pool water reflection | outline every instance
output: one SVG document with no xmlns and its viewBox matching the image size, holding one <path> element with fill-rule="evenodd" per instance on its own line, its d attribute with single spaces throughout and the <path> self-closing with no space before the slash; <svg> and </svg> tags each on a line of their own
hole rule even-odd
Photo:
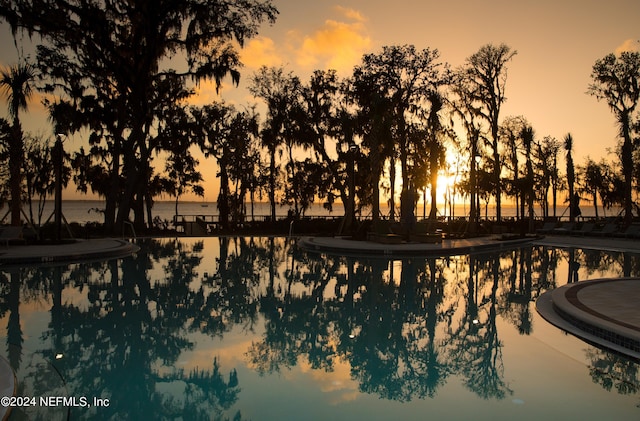
<svg viewBox="0 0 640 421">
<path fill-rule="evenodd" d="M 71 407 L 71 419 L 254 419 L 516 419 L 640 419 L 640 366 L 635 361 L 595 348 L 549 325 L 535 313 L 535 299 L 544 291 L 569 282 L 600 277 L 640 275 L 640 255 L 559 249 L 537 246 L 493 253 L 444 258 L 364 259 L 306 253 L 284 238 L 222 238 L 144 240 L 137 256 L 121 260 L 53 267 L 26 268 L 0 272 L 0 329 L 7 334 L 1 351 L 19 372 L 31 354 L 51 363 L 65 380 L 67 396 L 108 399 L 109 407 Z M 40 393 L 48 388 L 48 379 L 29 373 L 31 388 L 17 393 Z"/>
</svg>

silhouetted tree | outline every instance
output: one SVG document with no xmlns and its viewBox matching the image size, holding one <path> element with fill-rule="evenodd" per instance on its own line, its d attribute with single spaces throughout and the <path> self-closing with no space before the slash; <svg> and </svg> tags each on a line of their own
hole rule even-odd
<svg viewBox="0 0 640 421">
<path fill-rule="evenodd" d="M 501 200 L 502 188 L 500 179 L 502 167 L 499 146 L 499 119 L 501 107 L 506 99 L 505 93 L 507 73 L 507 64 L 517 52 L 505 44 L 496 45 L 488 44 L 483 46 L 466 60 L 465 70 L 470 88 L 471 97 L 476 108 L 475 112 L 485 120 L 489 126 L 489 134 L 487 142 L 492 151 L 492 168 L 497 221 L 501 221 Z"/>
<path fill-rule="evenodd" d="M 269 195 L 271 206 L 271 218 L 275 220 L 277 172 L 276 159 L 277 152 L 284 146 L 289 151 L 289 161 L 287 165 L 287 176 L 292 178 L 294 169 L 293 152 L 294 145 L 303 142 L 296 124 L 302 106 L 301 97 L 302 86 L 299 78 L 292 73 L 285 73 L 283 68 L 270 68 L 263 66 L 252 77 L 249 89 L 253 96 L 263 99 L 267 106 L 267 114 L 262 133 L 262 142 L 268 150 L 270 160 L 269 179 Z M 290 185 L 291 189 L 296 187 Z"/>
<path fill-rule="evenodd" d="M 557 193 L 561 185 L 561 181 L 557 165 L 557 160 L 561 145 L 556 139 L 550 136 L 545 136 L 541 142 L 536 142 L 536 146 L 534 150 L 534 171 L 536 175 L 539 192 L 539 200 L 543 209 L 543 214 L 545 218 L 549 216 L 549 206 L 548 193 L 550 187 L 552 190 L 552 200 L 553 216 L 556 217 Z"/>
<path fill-rule="evenodd" d="M 22 193 L 22 181 L 23 177 L 22 168 L 24 157 L 24 145 L 23 132 L 19 115 L 20 111 L 27 111 L 28 101 L 32 95 L 36 74 L 34 67 L 28 63 L 21 63 L 0 71 L 0 90 L 7 101 L 9 114 L 12 119 L 10 140 L 8 148 L 9 179 L 11 198 L 10 206 L 11 212 L 11 225 L 17 226 L 21 225 Z"/>
<path fill-rule="evenodd" d="M 577 208 L 575 188 L 575 169 L 572 155 L 573 149 L 573 137 L 569 132 L 564 139 L 564 149 L 566 152 L 566 172 L 568 189 L 569 197 L 568 202 L 569 200 L 570 221 L 574 223 L 576 216 Z"/>
<path fill-rule="evenodd" d="M 55 171 L 52 153 L 53 151 L 48 140 L 41 138 L 34 138 L 29 136 L 25 138 L 25 151 L 28 158 L 23 161 L 24 184 L 26 191 L 26 202 L 28 206 L 30 224 L 38 226 L 43 222 L 42 219 L 46 204 L 46 199 L 50 197 L 54 192 L 55 188 Z M 69 154 L 65 152 L 63 159 L 63 165 L 61 175 L 61 179 L 62 185 L 66 187 L 71 178 L 71 168 L 69 164 Z M 34 201 L 36 208 L 36 215 L 34 215 Z"/>
<path fill-rule="evenodd" d="M 354 127 L 362 127 L 361 122 L 356 120 L 356 116 L 347 103 L 347 97 L 352 95 L 352 80 L 340 81 L 335 70 L 322 71 L 317 69 L 313 74 L 307 84 L 303 86 L 303 93 L 305 112 L 299 115 L 307 121 L 299 125 L 304 128 L 305 134 L 317 160 L 322 163 L 329 178 L 328 189 L 324 193 L 326 199 L 325 206 L 331 210 L 335 197 L 339 196 L 343 203 L 348 203 L 351 192 L 347 194 L 350 175 L 344 170 L 350 158 L 349 153 L 342 150 L 342 146 L 346 145 L 348 150 L 354 143 L 354 136 L 361 133 Z M 331 148 L 334 145 L 337 157 L 332 159 Z M 345 214 L 349 211 L 345 208 Z"/>
<path fill-rule="evenodd" d="M 443 95 L 436 90 L 431 90 L 427 95 L 428 100 L 431 105 L 427 119 L 428 135 L 427 143 L 429 154 L 429 166 L 431 199 L 431 207 L 429 215 L 429 219 L 436 221 L 437 215 L 437 199 L 438 175 L 440 168 L 444 166 L 445 162 L 445 149 L 441 139 L 444 128 L 439 116 L 444 106 L 444 100 Z"/>
<path fill-rule="evenodd" d="M 602 172 L 597 163 L 590 158 L 588 156 L 584 167 L 578 167 L 579 178 L 582 182 L 580 188 L 581 192 L 585 193 L 591 197 L 593 205 L 596 219 L 598 219 L 598 207 L 597 209 L 598 202 L 597 198 L 600 187 L 604 181 Z"/>
<path fill-rule="evenodd" d="M 630 224 L 632 220 L 633 143 L 632 135 L 633 115 L 640 99 L 640 52 L 623 52 L 618 56 L 611 54 L 599 60 L 594 64 L 591 76 L 593 82 L 589 87 L 588 92 L 599 100 L 604 99 L 610 107 L 616 118 L 619 127 L 622 144 L 619 152 L 624 178 L 624 203 L 625 223 Z"/>
<path fill-rule="evenodd" d="M 411 167 L 416 150 L 416 145 L 412 143 L 412 138 L 410 134 L 412 118 L 424 118 L 434 104 L 430 100 L 429 93 L 435 91 L 446 82 L 444 73 L 448 67 L 439 61 L 439 51 L 427 49 L 418 51 L 411 44 L 402 46 L 385 46 L 379 54 L 367 54 L 363 57 L 362 62 L 354 71 L 355 79 L 365 79 L 371 83 L 370 88 L 378 95 L 385 98 L 393 126 L 393 138 L 400 164 L 402 179 L 402 189 L 401 198 L 416 197 L 415 187 L 412 182 Z M 407 204 L 401 207 L 402 212 L 414 209 L 412 205 Z M 432 96 L 431 99 L 437 100 L 436 107 L 443 106 L 440 97 Z M 391 158 L 390 173 L 395 169 L 395 162 Z M 394 180 L 390 180 L 392 191 L 391 199 L 393 202 L 393 190 Z"/>
<path fill-rule="evenodd" d="M 532 158 L 532 153 L 531 153 L 534 142 L 534 132 L 532 126 L 525 126 L 521 135 L 525 150 L 526 168 L 524 196 L 527 200 L 529 227 L 529 232 L 534 232 L 534 201 L 535 197 L 533 165 Z"/>
<path fill-rule="evenodd" d="M 8 162 L 9 158 L 9 150 L 12 134 L 10 124 L 4 118 L 0 118 L 0 159 L 3 162 Z M 0 180 L 3 180 L 0 184 L 0 207 L 4 207 L 5 203 L 7 203 L 10 197 L 10 192 L 9 179 L 10 177 L 8 165 L 4 165 L 0 167 Z"/>
<path fill-rule="evenodd" d="M 469 169 L 468 190 L 470 194 L 469 231 L 476 234 L 478 220 L 480 211 L 479 206 L 479 185 L 478 168 L 482 154 L 482 149 L 480 143 L 484 135 L 482 133 L 480 108 L 475 105 L 475 101 L 473 93 L 474 87 L 474 83 L 464 67 L 454 72 L 450 89 L 452 95 L 448 102 L 452 110 L 452 117 L 456 117 L 461 121 L 466 134 L 467 145 L 463 146 L 467 149 L 468 155 Z"/>
<path fill-rule="evenodd" d="M 150 159 L 160 146 L 151 136 L 157 125 L 159 108 L 176 100 L 170 90 L 158 89 L 168 78 L 181 85 L 211 79 L 219 86 L 225 76 L 230 75 L 234 84 L 239 81 L 239 59 L 237 47 L 256 34 L 259 26 L 265 20 L 274 22 L 277 11 L 268 0 L 250 0 L 229 2 L 202 0 L 141 0 L 133 2 L 121 0 L 106 2 L 101 1 L 1 0 L 0 15 L 10 24 L 14 33 L 23 29 L 30 34 L 37 33 L 42 41 L 38 48 L 38 64 L 41 71 L 49 80 L 44 89 L 58 98 L 51 108 L 65 107 L 71 117 L 66 120 L 65 132 L 75 131 L 86 125 L 92 132 L 92 145 L 104 144 L 101 159 L 107 163 L 110 181 L 105 212 L 105 223 L 110 231 L 118 231 L 132 208 L 136 213 L 136 223 L 141 224 L 144 189 L 151 176 Z M 180 72 L 167 68 L 167 64 L 180 58 L 185 61 Z M 127 180 L 122 186 L 120 176 Z"/>
<path fill-rule="evenodd" d="M 220 189 L 217 201 L 220 225 L 224 228 L 229 228 L 229 219 L 232 214 L 242 214 L 244 205 L 234 198 L 231 192 L 231 179 L 235 176 L 239 183 L 245 158 L 249 155 L 252 139 L 258 135 L 258 117 L 252 110 L 238 111 L 233 106 L 222 103 L 214 103 L 192 111 L 194 119 L 197 123 L 198 142 L 207 155 L 213 155 L 218 161 L 220 184 Z"/>
<path fill-rule="evenodd" d="M 523 140 L 522 135 L 525 129 L 529 124 L 524 116 L 506 117 L 500 126 L 499 133 L 501 143 L 504 147 L 505 155 L 504 164 L 512 174 L 512 178 L 507 183 L 506 193 L 512 195 L 515 199 L 516 210 L 518 218 L 524 218 L 524 209 L 526 197 L 526 179 L 521 176 L 520 159 L 523 153 Z"/>
<path fill-rule="evenodd" d="M 369 182 L 372 192 L 371 198 L 373 226 L 375 230 L 379 223 L 380 217 L 380 183 L 383 172 L 384 164 L 388 159 L 393 161 L 393 124 L 392 107 L 390 103 L 390 99 L 385 96 L 383 92 L 376 88 L 376 78 L 368 72 L 356 67 L 352 76 L 348 94 L 351 101 L 357 104 L 358 108 L 357 115 L 357 121 L 360 127 L 363 140 L 362 147 L 368 148 L 368 154 L 371 170 L 369 174 Z M 393 202 L 390 211 L 394 212 Z"/>
</svg>

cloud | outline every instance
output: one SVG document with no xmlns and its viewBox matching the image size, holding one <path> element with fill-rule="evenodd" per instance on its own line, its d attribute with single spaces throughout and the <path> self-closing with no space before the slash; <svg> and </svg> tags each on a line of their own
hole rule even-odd
<svg viewBox="0 0 640 421">
<path fill-rule="evenodd" d="M 362 56 L 370 47 L 372 43 L 371 39 L 368 35 L 365 24 L 366 20 L 360 13 L 352 9 L 337 7 L 335 9 L 347 19 L 343 21 L 332 19 L 326 20 L 323 25 L 314 32 L 310 34 L 302 36 L 296 31 L 290 31 L 289 36 L 294 38 L 293 44 L 298 46 L 295 54 L 297 65 L 307 69 L 335 69 L 339 72 L 349 71 L 358 63 Z"/>
<path fill-rule="evenodd" d="M 329 404 L 334 405 L 338 405 L 346 402 L 355 401 L 359 396 L 359 390 L 358 383 L 352 379 L 351 372 L 351 366 L 349 362 L 336 355 L 333 361 L 333 366 L 331 371 L 313 369 L 311 365 L 308 361 L 301 358 L 298 361 L 298 368 L 303 377 L 310 378 L 324 395 L 322 399 L 326 399 Z"/>
<path fill-rule="evenodd" d="M 640 41 L 632 39 L 626 39 L 621 45 L 616 48 L 615 53 L 616 55 L 620 55 L 620 53 L 625 52 L 636 52 L 640 51 Z"/>
<path fill-rule="evenodd" d="M 283 60 L 277 52 L 274 41 L 270 38 L 264 37 L 258 37 L 249 41 L 246 45 L 240 52 L 241 62 L 248 68 L 257 69 L 264 65 L 265 66 L 277 66 L 281 64 Z"/>
<path fill-rule="evenodd" d="M 359 22 L 365 22 L 367 19 L 358 11 L 354 9 L 342 7 L 343 6 L 335 6 L 334 8 L 337 12 L 350 19 Z"/>
<path fill-rule="evenodd" d="M 221 101 L 221 95 L 220 95 L 227 86 L 225 79 L 216 91 L 216 82 L 213 80 L 203 80 L 193 87 L 194 89 L 194 95 L 188 98 L 185 102 L 189 105 L 196 106 L 201 106 Z"/>
</svg>

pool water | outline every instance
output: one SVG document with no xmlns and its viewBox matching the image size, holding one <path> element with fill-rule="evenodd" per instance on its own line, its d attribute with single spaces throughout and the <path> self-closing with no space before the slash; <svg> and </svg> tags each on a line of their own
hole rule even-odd
<svg viewBox="0 0 640 421">
<path fill-rule="evenodd" d="M 126 259 L 61 266 L 0 269 L 0 352 L 16 370 L 22 396 L 64 396 L 76 399 L 55 408 L 32 407 L 15 410 L 10 419 L 47 419 L 50 415 L 69 419 L 149 420 L 359 420 L 441 420 L 640 419 L 640 364 L 625 357 L 596 348 L 548 324 L 535 311 L 535 299 L 550 288 L 585 279 L 640 275 L 640 255 L 532 246 L 494 253 L 436 258 L 381 259 L 344 257 L 305 252 L 288 239 L 268 237 L 148 240 L 140 240 L 141 251 Z"/>
</svg>

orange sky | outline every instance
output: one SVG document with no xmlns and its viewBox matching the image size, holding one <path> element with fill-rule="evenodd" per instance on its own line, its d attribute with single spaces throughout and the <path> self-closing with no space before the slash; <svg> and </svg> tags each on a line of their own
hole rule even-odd
<svg viewBox="0 0 640 421">
<path fill-rule="evenodd" d="M 247 43 L 241 55 L 245 64 L 239 88 L 224 85 L 221 95 L 226 101 L 240 105 L 257 102 L 246 92 L 246 83 L 254 71 L 262 65 L 284 66 L 306 81 L 313 70 L 335 68 L 341 76 L 348 76 L 363 54 L 381 50 L 382 45 L 413 44 L 418 48 L 439 49 L 442 60 L 456 67 L 483 45 L 505 43 L 518 51 L 510 66 L 506 93 L 507 99 L 501 116 L 525 115 L 540 138 L 550 134 L 560 140 L 568 132 L 572 133 L 575 143 L 575 162 L 580 165 L 588 155 L 597 160 L 616 144 L 617 130 L 613 116 L 606 105 L 585 94 L 594 62 L 607 54 L 624 48 L 637 50 L 640 37 L 640 2 L 636 0 L 580 0 L 496 1 L 459 0 L 454 2 L 357 0 L 303 2 L 291 0 L 273 0 L 280 13 L 274 26 L 263 26 L 260 35 Z M 40 105 L 34 104 L 29 115 L 24 117 L 26 128 L 49 134 L 51 130 Z M 7 26 L 0 27 L 0 36 L 8 41 L 0 45 L 0 64 L 10 64 L 16 62 L 16 53 Z M 217 193 L 214 162 L 203 162 L 202 168 L 206 181 L 206 200 L 215 200 Z M 202 84 L 199 90 L 199 103 L 207 103 L 218 97 L 210 84 Z M 77 148 L 85 143 L 86 134 L 66 141 L 69 149 Z M 6 115 L 6 107 L 2 107 L 0 115 Z"/>
</svg>

